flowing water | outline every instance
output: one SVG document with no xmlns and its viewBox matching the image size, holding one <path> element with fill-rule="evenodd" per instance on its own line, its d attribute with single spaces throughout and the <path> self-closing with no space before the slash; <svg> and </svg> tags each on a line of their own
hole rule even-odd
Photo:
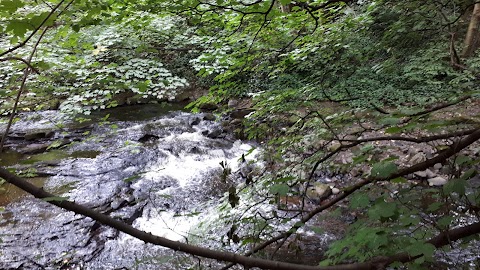
<svg viewBox="0 0 480 270">
<path fill-rule="evenodd" d="M 239 184 L 242 180 L 238 171 L 244 168 L 239 158 L 252 151 L 252 145 L 235 139 L 223 132 L 219 123 L 211 120 L 212 115 L 182 113 L 180 106 L 143 105 L 117 108 L 92 115 L 79 122 L 65 121 L 57 111 L 22 114 L 22 120 L 14 124 L 7 143 L 9 150 L 0 156 L 0 166 L 10 166 L 34 184 L 59 196 L 63 196 L 127 222 L 137 228 L 169 239 L 187 242 L 220 249 L 218 239 L 230 229 L 217 222 L 219 217 L 218 206 L 229 204 L 222 198 L 229 186 Z M 0 269 L 189 269 L 196 262 L 195 258 L 160 247 L 147 244 L 82 216 L 67 212 L 35 198 L 8 184 L 2 184 L 0 188 Z M 309 238 L 312 248 L 301 257 L 296 254 L 281 254 L 282 259 L 301 263 L 318 261 L 319 250 L 327 246 L 334 237 L 314 234 Z M 475 269 L 479 251 L 474 248 L 453 250 L 439 256 L 440 260 L 453 265 L 459 261 L 472 262 L 470 269 Z M 208 241 L 208 235 L 215 235 L 216 241 Z M 225 177 L 226 168 L 231 171 L 227 181 Z M 5 124 L 0 124 L 0 131 L 5 128 Z M 246 157 L 251 159 L 256 151 Z"/>
<path fill-rule="evenodd" d="M 199 223 L 214 219 L 217 214 L 214 210 L 220 197 L 228 190 L 220 163 L 227 165 L 234 174 L 238 169 L 240 157 L 252 149 L 251 145 L 234 139 L 221 132 L 221 125 L 202 114 L 195 115 L 180 111 L 168 112 L 177 108 L 165 108 L 158 105 L 142 105 L 144 106 L 120 108 L 92 116 L 84 124 L 70 123 L 60 127 L 56 124 L 62 120 L 57 112 L 45 112 L 33 115 L 22 115 L 25 119 L 14 125 L 8 143 L 11 150 L 2 155 L 2 165 L 12 165 L 19 172 L 29 171 L 44 177 L 30 178 L 31 182 L 49 191 L 111 215 L 145 231 L 174 240 L 185 241 L 194 230 L 198 234 Z M 0 203 L 4 208 L 0 215 L 0 269 L 120 269 L 124 268 L 133 269 L 137 266 L 141 269 L 177 269 L 182 263 L 182 258 L 165 249 L 146 244 L 95 222 L 90 219 L 65 211 L 29 196 L 8 185 L 3 185 L 0 194 Z M 37 140 L 44 144 L 67 139 L 70 144 L 58 149 L 39 154 L 18 154 L 30 145 L 19 138 L 40 129 L 53 130 L 53 134 Z M 96 122 L 95 119 L 105 118 L 106 113 L 110 113 L 107 122 Z M 241 180 L 234 177 L 230 181 L 237 182 Z"/>
</svg>

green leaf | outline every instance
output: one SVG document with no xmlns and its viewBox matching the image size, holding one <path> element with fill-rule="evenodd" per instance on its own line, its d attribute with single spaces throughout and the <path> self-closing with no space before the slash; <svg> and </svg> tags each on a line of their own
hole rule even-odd
<svg viewBox="0 0 480 270">
<path fill-rule="evenodd" d="M 397 165 L 392 162 L 380 162 L 373 165 L 371 170 L 371 174 L 373 177 L 380 178 L 384 179 L 397 172 L 398 170 Z"/>
<path fill-rule="evenodd" d="M 58 148 L 64 144 L 64 140 L 62 139 L 58 139 L 60 140 L 56 140 L 51 143 L 47 148 L 47 150 L 54 149 Z"/>
<path fill-rule="evenodd" d="M 291 2 L 291 0 L 280 0 L 281 5 L 285 6 L 290 4 Z"/>
<path fill-rule="evenodd" d="M 76 24 L 75 24 L 71 26 L 72 30 L 75 32 L 79 32 L 80 30 L 80 26 Z"/>
<path fill-rule="evenodd" d="M 326 260 L 323 260 L 317 265 L 322 266 L 329 266 L 332 262 L 332 260 L 328 259 L 324 259 Z"/>
<path fill-rule="evenodd" d="M 434 212 L 440 209 L 444 204 L 445 203 L 439 202 L 434 202 L 428 206 L 427 211 L 432 212 Z"/>
<path fill-rule="evenodd" d="M 361 147 L 360 151 L 364 153 L 366 153 L 376 148 L 375 147 L 373 144 L 368 144 L 366 145 L 362 147 Z"/>
<path fill-rule="evenodd" d="M 23 37 L 27 31 L 32 30 L 33 30 L 32 25 L 27 22 L 17 20 L 13 20 L 8 23 L 6 29 L 7 32 L 11 32 L 14 36 L 19 37 Z"/>
<path fill-rule="evenodd" d="M 400 183 L 404 184 L 402 183 L 407 183 L 407 179 L 403 177 L 398 177 L 393 179 L 390 181 L 393 183 L 401 184 Z"/>
<path fill-rule="evenodd" d="M 123 181 L 129 183 L 127 182 L 132 182 L 140 178 L 142 176 L 138 175 L 133 175 L 129 177 L 124 179 Z"/>
<path fill-rule="evenodd" d="M 471 168 L 465 172 L 461 175 L 460 179 L 465 180 L 469 179 L 475 175 L 476 174 L 476 170 L 475 168 Z"/>
<path fill-rule="evenodd" d="M 435 246 L 429 243 L 419 242 L 415 242 L 406 248 L 407 253 L 411 256 L 413 257 L 422 255 L 426 257 L 427 258 L 431 258 L 433 255 L 435 251 Z"/>
<path fill-rule="evenodd" d="M 379 204 L 377 209 L 377 213 L 382 217 L 391 217 L 395 215 L 395 212 L 397 207 L 395 203 L 388 203 L 384 202 L 386 203 Z"/>
<path fill-rule="evenodd" d="M 368 210 L 368 214 L 370 218 L 382 221 L 385 221 L 391 219 L 395 219 L 398 215 L 397 206 L 395 202 L 388 202 L 380 201 L 374 205 Z"/>
<path fill-rule="evenodd" d="M 55 196 L 53 197 L 46 197 L 42 199 L 43 201 L 50 202 L 55 201 L 60 202 L 65 201 L 69 199 L 68 197 L 63 197 Z"/>
<path fill-rule="evenodd" d="M 23 7 L 25 4 L 23 1 L 19 0 L 3 0 L 1 1 L 0 2 L 0 11 L 3 12 L 7 12 L 7 14 L 12 14 L 18 10 L 18 9 Z"/>
<path fill-rule="evenodd" d="M 350 203 L 350 208 L 355 209 L 362 208 L 360 209 L 365 208 L 370 205 L 370 201 L 368 196 L 364 193 L 355 193 L 351 196 Z"/>
<path fill-rule="evenodd" d="M 275 184 L 270 187 L 270 193 L 275 194 L 277 194 L 281 196 L 285 196 L 288 192 L 290 188 L 287 184 Z"/>
<path fill-rule="evenodd" d="M 439 228 L 446 229 L 450 226 L 451 222 L 455 219 L 451 216 L 444 216 L 437 221 L 437 225 L 441 227 Z"/>
<path fill-rule="evenodd" d="M 141 82 L 137 83 L 136 87 L 138 88 L 140 93 L 144 93 L 148 90 L 150 82 L 148 81 L 143 81 L 145 82 Z"/>
<path fill-rule="evenodd" d="M 443 191 L 447 194 L 457 193 L 459 195 L 464 195 L 465 193 L 465 188 L 467 184 L 466 180 L 462 179 L 453 179 L 449 181 L 443 186 Z"/>
<path fill-rule="evenodd" d="M 34 27 L 38 27 L 44 22 L 44 24 L 42 25 L 45 26 L 52 26 L 54 23 L 56 19 L 56 15 L 54 14 L 50 15 L 50 12 L 43 12 L 42 14 L 36 15 L 31 18 L 30 17 L 29 23 L 33 25 Z M 48 17 L 46 16 L 50 16 L 48 18 L 45 22 L 43 21 Z"/>
<path fill-rule="evenodd" d="M 401 127 L 394 126 L 394 127 L 387 128 L 385 131 L 386 133 L 391 134 L 398 133 L 402 131 L 404 129 Z"/>
<path fill-rule="evenodd" d="M 462 156 L 457 156 L 455 159 L 455 163 L 458 165 L 462 165 L 468 163 L 469 163 L 473 160 L 470 157 L 461 155 Z"/>
<path fill-rule="evenodd" d="M 400 219 L 400 223 L 404 226 L 408 227 L 413 225 L 414 226 L 419 224 L 420 222 L 420 218 L 415 216 L 416 217 L 411 216 L 407 216 Z"/>
</svg>

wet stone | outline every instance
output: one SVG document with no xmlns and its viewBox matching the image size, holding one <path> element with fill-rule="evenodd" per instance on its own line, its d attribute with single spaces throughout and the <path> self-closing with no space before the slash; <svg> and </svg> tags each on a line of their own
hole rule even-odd
<svg viewBox="0 0 480 270">
<path fill-rule="evenodd" d="M 202 120 L 198 117 L 194 117 L 190 122 L 189 125 L 192 126 L 198 125 L 201 121 Z"/>
<path fill-rule="evenodd" d="M 37 154 L 42 153 L 46 151 L 50 144 L 48 143 L 44 143 L 40 144 L 31 144 L 17 150 L 19 153 L 26 154 Z"/>
<path fill-rule="evenodd" d="M 214 121 L 216 120 L 216 116 L 214 114 L 210 113 L 205 113 L 203 119 L 203 120 L 208 121 Z"/>
<path fill-rule="evenodd" d="M 55 133 L 54 131 L 32 131 L 26 133 L 24 138 L 28 141 L 36 140 L 40 139 L 53 137 Z"/>
<path fill-rule="evenodd" d="M 139 137 L 138 141 L 144 143 L 149 141 L 153 141 L 159 139 L 159 136 L 151 134 L 147 134 L 143 135 L 140 139 Z"/>
</svg>

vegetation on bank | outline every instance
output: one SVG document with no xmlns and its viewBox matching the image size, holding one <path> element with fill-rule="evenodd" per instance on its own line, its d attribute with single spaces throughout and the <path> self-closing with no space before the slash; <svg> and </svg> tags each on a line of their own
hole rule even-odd
<svg viewBox="0 0 480 270">
<path fill-rule="evenodd" d="M 479 87 L 480 69 L 478 20 L 480 5 L 474 1 L 455 0 L 435 1 L 340 1 L 332 0 L 294 1 L 225 1 L 115 1 L 111 0 L 79 1 L 52 0 L 48 1 L 7 0 L 0 2 L 0 62 L 0 113 L 14 116 L 16 110 L 58 108 L 74 115 L 134 102 L 182 100 L 208 88 L 208 92 L 189 105 L 194 111 L 218 106 L 220 113 L 238 109 L 228 104 L 248 100 L 252 113 L 235 126 L 238 133 L 260 142 L 265 154 L 263 171 L 246 176 L 248 184 L 230 190 L 222 212 L 223 222 L 229 226 L 228 238 L 249 256 L 264 252 L 273 253 L 281 247 L 302 253 L 298 231 L 309 230 L 319 233 L 327 228 L 318 227 L 322 219 L 336 219 L 338 214 L 353 215 L 355 220 L 345 223 L 344 237 L 331 245 L 329 250 L 320 255 L 322 266 L 351 263 L 351 267 L 363 268 L 407 265 L 410 270 L 437 266 L 434 255 L 437 250 L 461 247 L 449 243 L 446 238 L 459 240 L 461 246 L 478 245 L 480 194 L 478 182 L 480 124 Z M 312 198 L 311 187 L 322 181 L 338 189 L 324 198 Z M 276 210 L 266 214 L 256 207 L 260 201 L 268 203 Z M 239 204 L 250 212 L 248 216 L 232 214 Z M 254 266 L 265 265 L 242 259 L 241 264 Z M 230 260 L 216 253 L 209 258 Z M 287 224 L 290 228 L 280 231 L 278 224 Z M 301 204 L 290 206 L 288 197 Z"/>
</svg>

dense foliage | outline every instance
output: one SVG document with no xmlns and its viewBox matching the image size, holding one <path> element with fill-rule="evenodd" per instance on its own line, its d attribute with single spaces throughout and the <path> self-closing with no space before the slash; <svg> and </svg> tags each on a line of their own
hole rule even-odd
<svg viewBox="0 0 480 270">
<path fill-rule="evenodd" d="M 246 137 L 261 142 L 265 155 L 248 180 L 252 183 L 231 189 L 221 205 L 219 227 L 228 227 L 226 234 L 233 244 L 224 248 L 242 252 L 269 239 L 276 239 L 289 248 L 301 251 L 301 237 L 286 241 L 296 231 L 323 233 L 322 220 L 340 220 L 344 224 L 343 237 L 332 244 L 322 256 L 321 265 L 368 261 L 379 256 L 395 256 L 400 250 L 415 258 L 409 265 L 410 269 L 432 266 L 435 252 L 442 245 L 426 241 L 445 231 L 477 222 L 480 204 L 478 185 L 479 149 L 478 143 L 466 148 L 465 152 L 438 159 L 465 136 L 478 133 L 480 110 L 469 110 L 479 105 L 480 56 L 459 57 L 474 1 L 451 0 L 447 1 L 273 1 L 149 1 L 57 1 L 3 0 L 0 4 L 1 54 L 0 79 L 1 113 L 9 114 L 20 88 L 27 108 L 38 109 L 56 106 L 42 100 L 56 99 L 63 110 L 74 113 L 83 113 L 133 102 L 176 100 L 182 91 L 210 86 L 210 91 L 189 106 L 195 110 L 216 102 L 225 111 L 232 110 L 227 105 L 230 100 L 248 100 L 253 111 L 239 127 Z M 306 196 L 309 187 L 321 182 L 334 186 L 342 193 L 332 199 L 332 207 Z M 448 179 L 447 183 L 437 186 L 413 174 L 431 169 L 436 163 L 442 179 Z M 461 246 L 478 245 L 478 234 L 462 240 Z M 287 198 L 301 201 L 292 210 Z M 29 74 L 28 83 L 23 87 L 22 77 Z M 328 214 L 316 215 L 329 207 Z"/>
</svg>

